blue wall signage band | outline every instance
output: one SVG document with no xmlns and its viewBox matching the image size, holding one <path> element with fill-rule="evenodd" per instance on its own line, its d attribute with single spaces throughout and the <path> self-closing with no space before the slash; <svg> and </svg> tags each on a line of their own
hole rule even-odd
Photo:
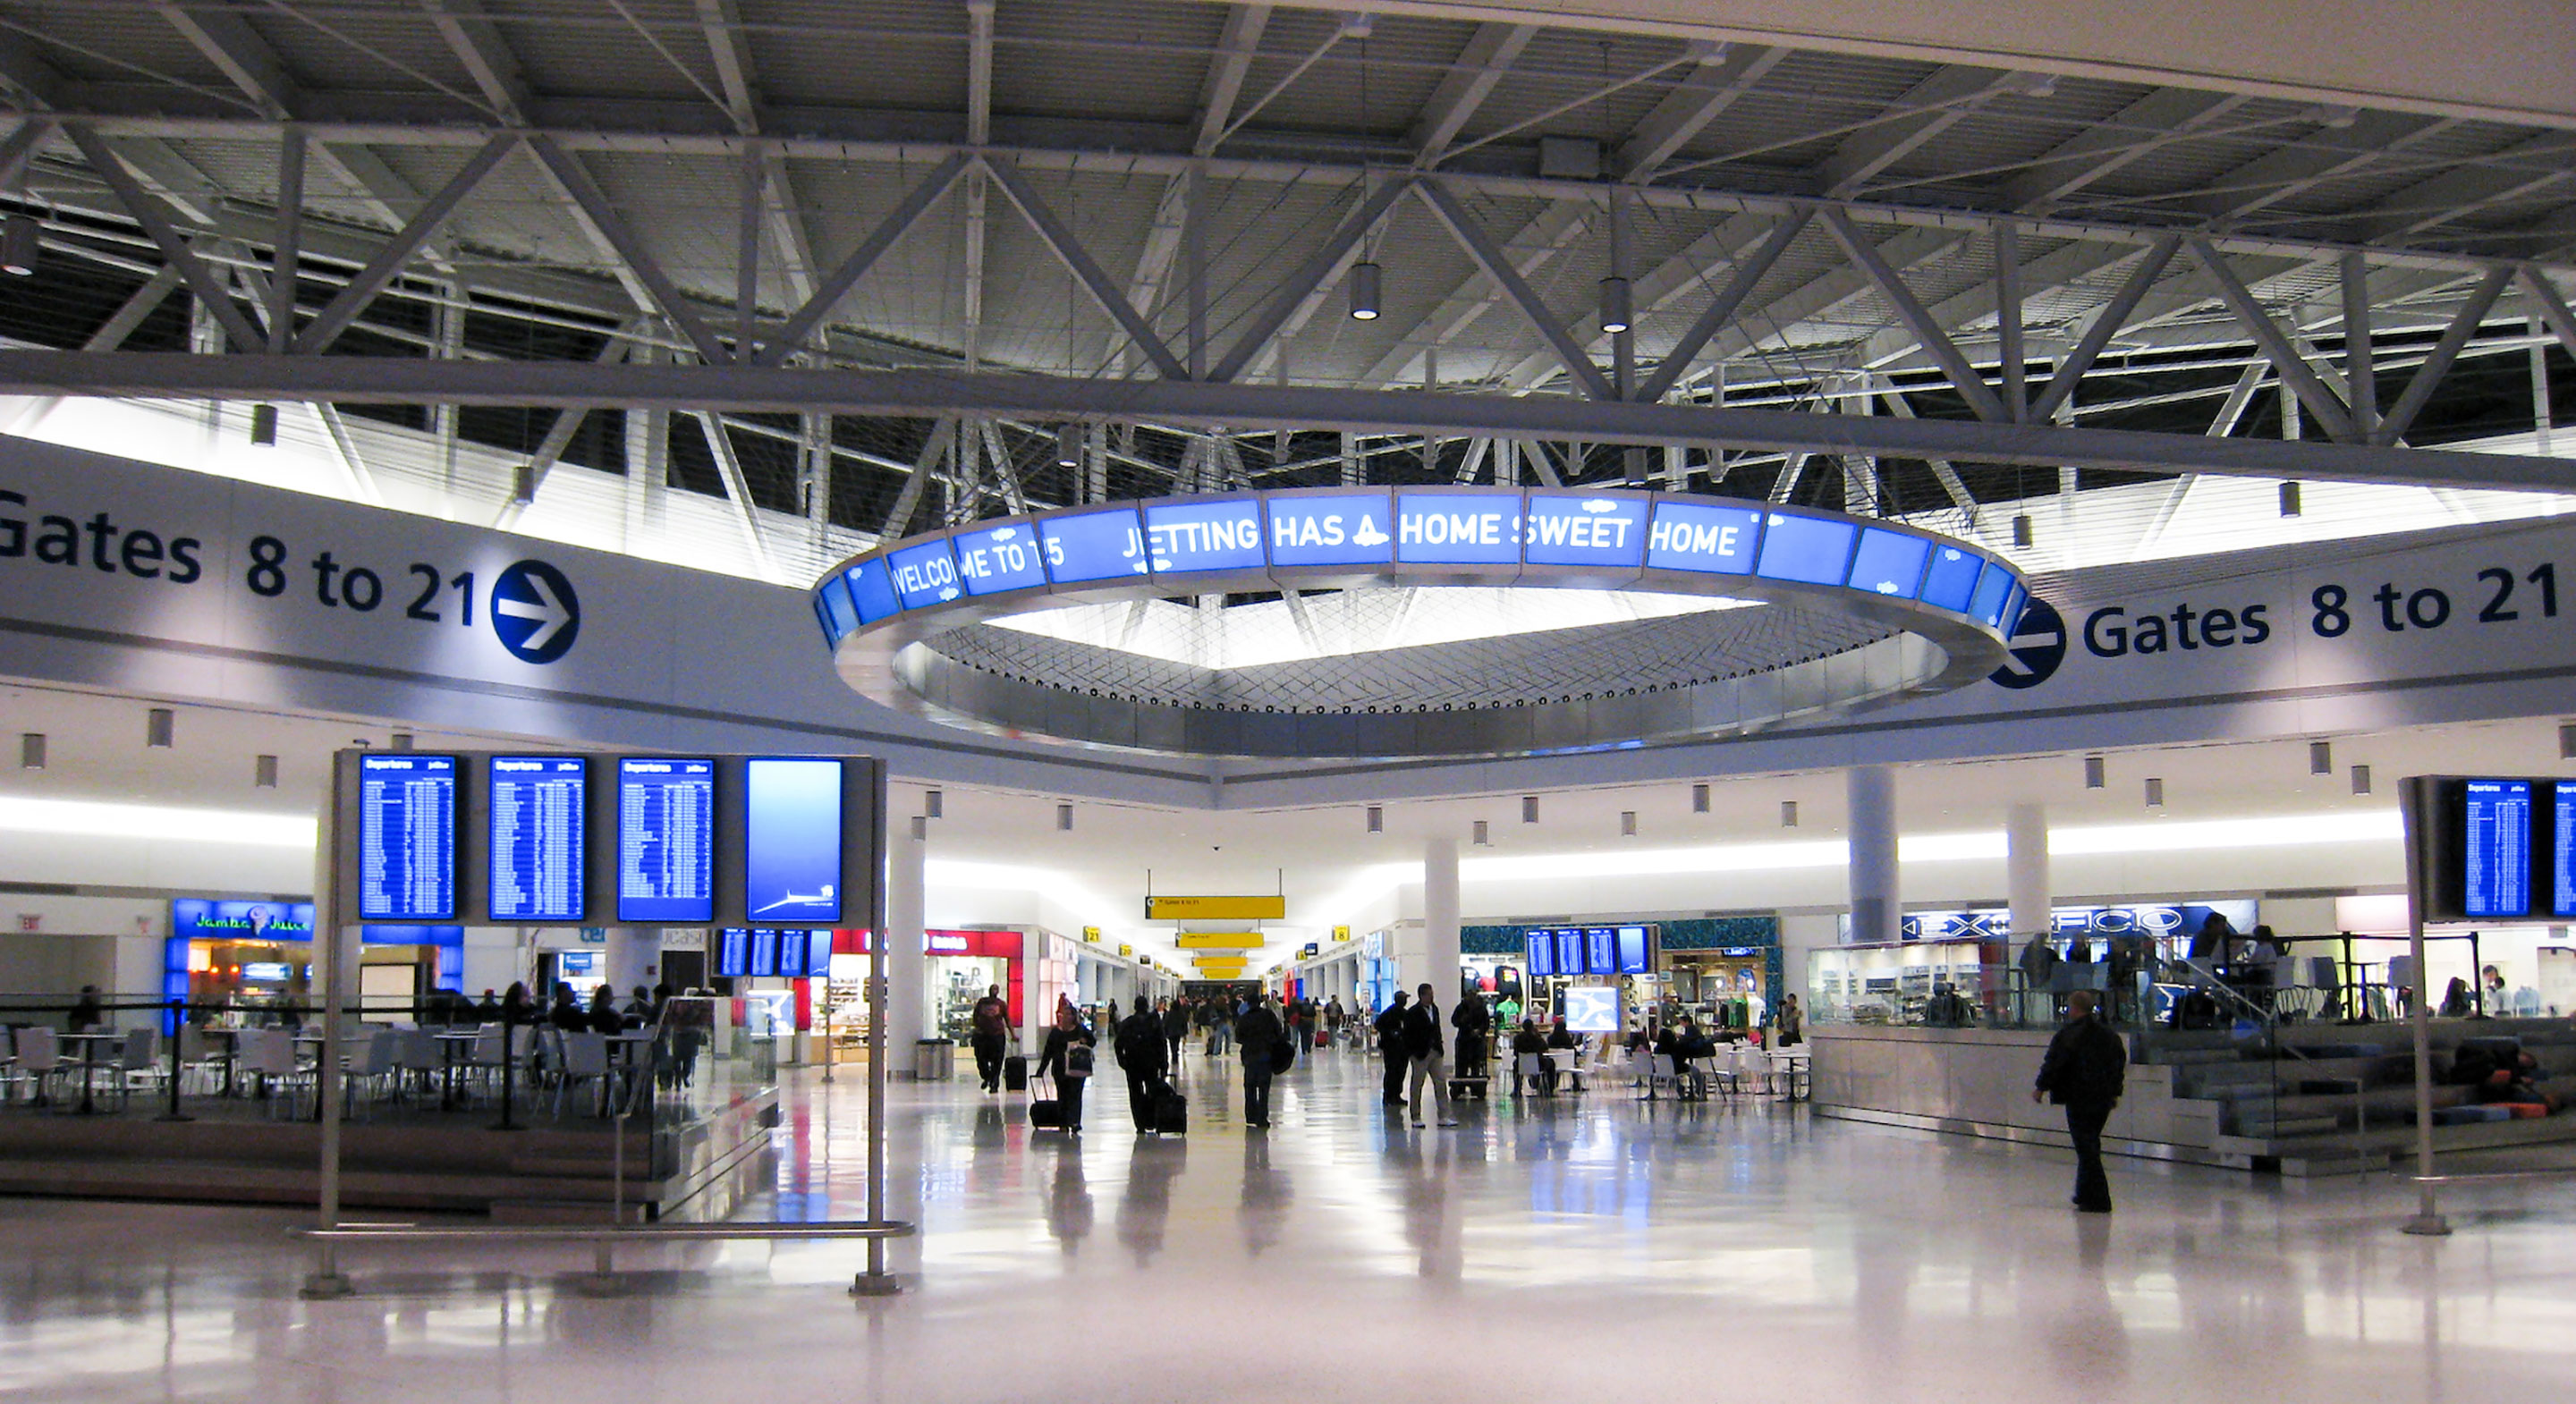
<svg viewBox="0 0 2576 1404">
<path fill-rule="evenodd" d="M 989 522 L 891 544 L 839 567 L 816 587 L 812 603 L 828 644 L 908 615 L 993 596 L 1032 594 L 1145 578 L 1186 589 L 1186 577 L 1287 572 L 1290 579 L 1336 568 L 1403 574 L 1408 568 L 1469 567 L 1480 573 L 1522 567 L 1539 579 L 1663 572 L 1683 578 L 1730 576 L 1845 589 L 1886 599 L 1913 601 L 2004 631 L 2028 595 L 2012 565 L 1972 545 L 1875 519 L 1729 499 L 1621 490 L 1444 487 L 1289 490 L 1173 498 Z"/>
</svg>

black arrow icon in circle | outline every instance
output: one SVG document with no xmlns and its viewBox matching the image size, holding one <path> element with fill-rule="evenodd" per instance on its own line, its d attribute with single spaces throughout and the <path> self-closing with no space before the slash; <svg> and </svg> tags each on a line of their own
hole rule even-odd
<svg viewBox="0 0 2576 1404">
<path fill-rule="evenodd" d="M 2044 684 L 2060 667 L 2065 657 L 2068 642 L 2064 622 L 2058 611 L 2044 599 L 2032 594 L 2007 638 L 2008 657 L 1989 679 L 2002 687 L 2019 690 Z"/>
<path fill-rule="evenodd" d="M 562 657 L 576 642 L 580 625 L 580 604 L 570 581 L 561 571 L 544 561 L 520 560 L 498 574 L 491 591 L 491 624 L 498 639 L 517 659 L 534 664 L 548 664 Z"/>
</svg>

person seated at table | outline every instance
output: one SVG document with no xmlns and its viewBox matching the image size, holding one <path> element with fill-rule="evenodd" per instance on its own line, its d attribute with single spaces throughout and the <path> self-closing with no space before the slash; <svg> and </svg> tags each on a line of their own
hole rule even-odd
<svg viewBox="0 0 2576 1404">
<path fill-rule="evenodd" d="M 98 986 L 84 985 L 66 1017 L 67 1032 L 81 1033 L 100 1025 L 105 1018 Z"/>
<path fill-rule="evenodd" d="M 1674 1056 L 1683 1061 L 1712 1057 L 1718 1052 L 1718 1042 L 1694 1022 L 1686 1020 L 1675 1042 Z"/>
<path fill-rule="evenodd" d="M 650 1027 L 658 1022 L 660 1002 L 652 991 L 640 983 L 632 987 L 630 998 L 625 1005 L 623 1011 L 627 1018 L 629 1028 L 639 1028 Z"/>
<path fill-rule="evenodd" d="M 1514 1073 L 1513 1092 L 1516 1097 L 1522 1092 L 1521 1057 L 1530 1054 L 1544 1054 L 1548 1046 L 1546 1037 L 1539 1032 L 1534 1019 L 1524 1018 L 1512 1037 L 1511 1046 Z M 1542 1073 L 1539 1079 L 1542 1091 L 1552 1090 L 1553 1073 Z"/>
<path fill-rule="evenodd" d="M 1650 1051 L 1657 1056 L 1678 1057 L 1679 1034 L 1673 1025 L 1665 1025 L 1655 1031 L 1649 1042 Z"/>
<path fill-rule="evenodd" d="M 477 1022 L 490 1023 L 500 1022 L 503 1016 L 502 1004 L 492 989 L 488 988 L 483 992 L 480 1003 L 474 1006 L 473 1012 Z"/>
<path fill-rule="evenodd" d="M 552 1004 L 548 1012 L 548 1022 L 559 1031 L 583 1031 L 589 1028 L 588 1016 L 579 1003 L 575 992 L 568 983 L 559 981 L 554 986 Z"/>
<path fill-rule="evenodd" d="M 513 982 L 503 996 L 501 1001 L 505 1019 L 510 1023 L 520 1025 L 537 1023 L 538 1010 L 531 993 L 525 982 Z"/>
<path fill-rule="evenodd" d="M 1575 1037 L 1569 1030 L 1566 1020 L 1561 1016 L 1554 1020 L 1546 1039 L 1546 1049 L 1551 1050 L 1575 1050 L 1581 1046 Z"/>
<path fill-rule="evenodd" d="M 627 1027 L 625 1017 L 619 1009 L 613 987 L 604 982 L 596 988 L 588 1014 L 588 1031 L 603 1034 L 617 1034 Z"/>
</svg>

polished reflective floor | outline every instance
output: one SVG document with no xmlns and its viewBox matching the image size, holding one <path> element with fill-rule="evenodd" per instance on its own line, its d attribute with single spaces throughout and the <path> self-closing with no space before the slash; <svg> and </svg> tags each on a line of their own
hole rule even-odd
<svg viewBox="0 0 2576 1404">
<path fill-rule="evenodd" d="M 2454 1188 L 2448 1240 L 2396 1233 L 2412 1195 L 2387 1177 L 2306 1184 L 2115 1160 L 2116 1216 L 2074 1216 L 2064 1155 L 1838 1123 L 1780 1103 L 1641 1104 L 1623 1087 L 1552 1101 L 1461 1103 L 1460 1128 L 1415 1130 L 1379 1107 L 1374 1061 L 1328 1053 L 1281 1081 L 1267 1135 L 1240 1126 L 1238 1088 L 1194 1054 L 1183 1074 L 1195 1122 L 1188 1138 L 1138 1138 L 1106 1058 L 1079 1138 L 1029 1129 L 1020 1097 L 987 1097 L 970 1082 L 896 1089 L 891 1210 L 927 1230 L 893 1252 L 906 1295 L 869 1303 L 844 1294 L 865 1249 L 843 1242 L 632 1249 L 622 1296 L 584 1293 L 579 1247 L 370 1247 L 349 1256 L 359 1298 L 308 1304 L 295 1295 L 311 1254 L 285 1237 L 297 1215 L 243 1210 L 0 1199 L 0 1398 L 33 1400 L 480 1401 L 975 1401 L 1692 1400 L 2561 1400 L 2576 1374 L 2576 1174 Z M 864 1208 L 863 1082 L 846 1072 L 828 1089 L 806 1073 L 790 1089 L 776 1196 L 749 1211 L 764 1217 L 858 1217 Z"/>
</svg>

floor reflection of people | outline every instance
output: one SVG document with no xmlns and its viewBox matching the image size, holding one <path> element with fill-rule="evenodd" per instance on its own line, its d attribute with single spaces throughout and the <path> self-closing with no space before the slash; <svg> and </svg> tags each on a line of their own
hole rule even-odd
<svg viewBox="0 0 2576 1404">
<path fill-rule="evenodd" d="M 1132 1251 L 1141 1267 L 1163 1246 L 1170 1209 L 1172 1184 L 1184 1168 L 1188 1143 L 1185 1137 L 1139 1137 L 1132 1148 L 1127 1182 L 1115 1217 L 1119 1241 Z"/>
<path fill-rule="evenodd" d="M 1076 1145 L 1062 1145 L 1058 1149 L 1049 1190 L 1047 1212 L 1049 1229 L 1068 1258 L 1074 1255 L 1081 1240 L 1090 1235 L 1095 1219 L 1094 1200 L 1088 1188 L 1080 1147 Z"/>
<path fill-rule="evenodd" d="M 1416 1251 L 1418 1275 L 1430 1280 L 1453 1283 L 1461 1279 L 1463 1264 L 1463 1247 L 1451 1137 L 1408 1134 L 1390 1126 L 1387 1132 L 1386 1159 L 1397 1180 L 1407 1243 Z"/>
<path fill-rule="evenodd" d="M 1265 1137 L 1248 1137 L 1244 1139 L 1243 1174 L 1238 1215 L 1247 1251 L 1256 1257 L 1280 1241 L 1293 1196 L 1289 1175 L 1272 1167 L 1270 1141 Z"/>
<path fill-rule="evenodd" d="M 2124 1321 L 2107 1285 L 2107 1264 L 2113 1228 L 2109 1219 L 2088 1215 L 2075 1218 L 2078 1269 L 2068 1275 L 2061 1305 L 2046 1317 L 2041 1340 L 2061 1381 L 2088 1394 L 2113 1392 L 2128 1376 L 2130 1349 Z"/>
</svg>

